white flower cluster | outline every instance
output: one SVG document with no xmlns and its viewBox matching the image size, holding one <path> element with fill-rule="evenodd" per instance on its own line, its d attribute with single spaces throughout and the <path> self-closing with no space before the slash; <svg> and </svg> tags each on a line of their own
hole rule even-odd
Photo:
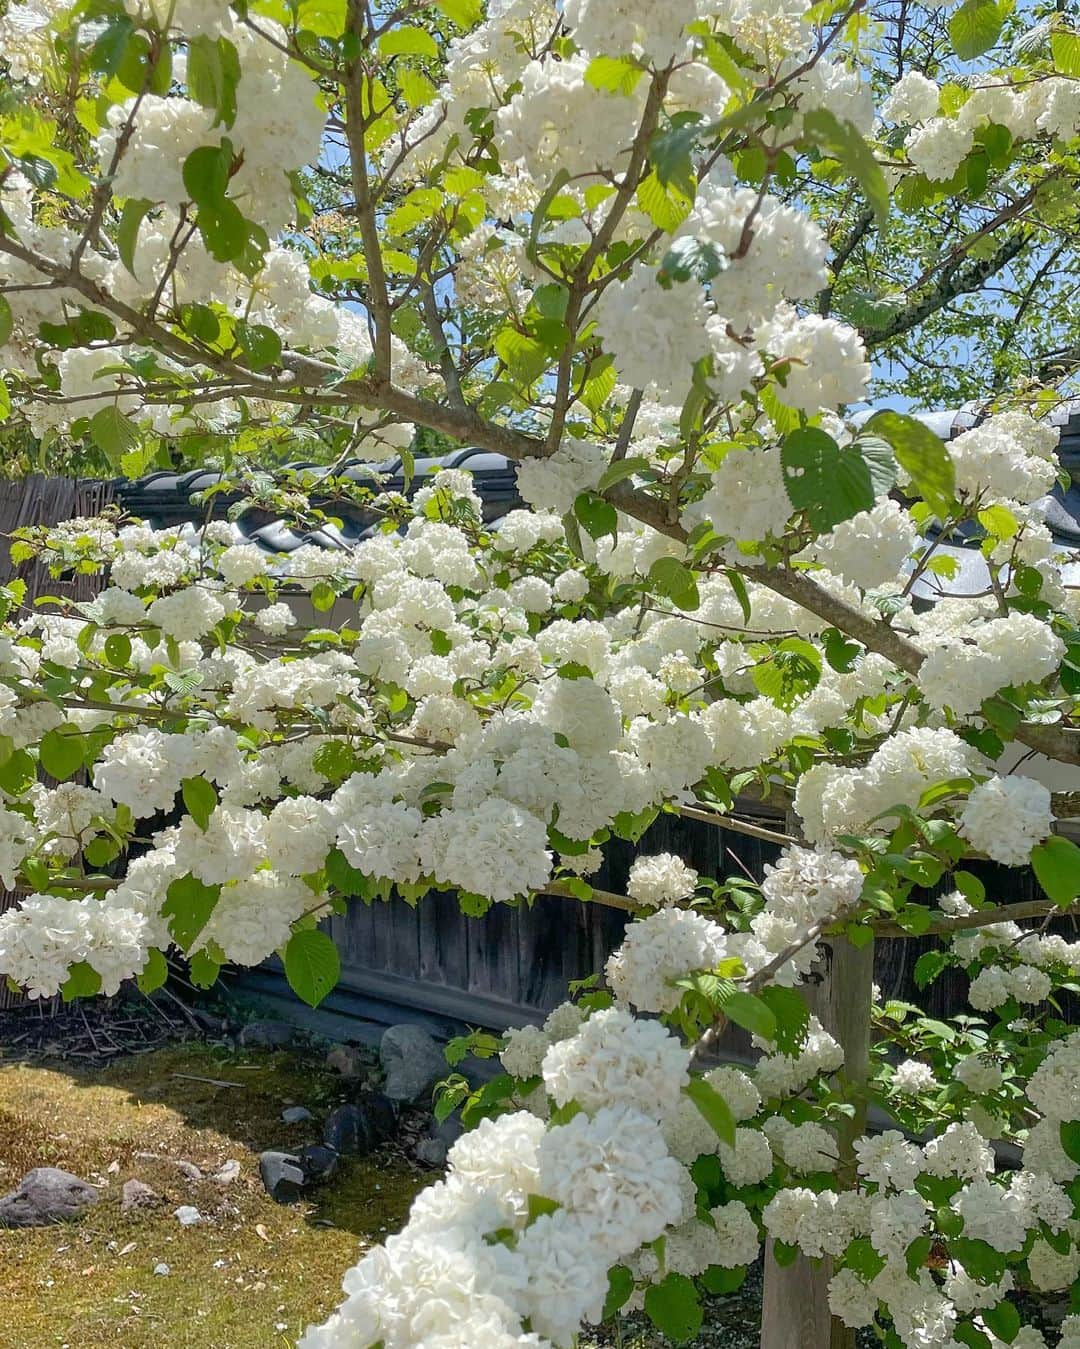
<svg viewBox="0 0 1080 1349">
<path fill-rule="evenodd" d="M 1017 612 L 971 627 L 966 635 L 943 640 L 930 650 L 919 672 L 920 687 L 929 704 L 939 711 L 947 707 L 957 716 L 966 716 L 978 710 L 982 702 L 1004 687 L 1043 682 L 1056 672 L 1065 653 L 1065 645 L 1048 624 L 1031 614 Z"/>
<path fill-rule="evenodd" d="M 808 839 L 822 843 L 835 834 L 866 831 L 879 832 L 890 826 L 889 808 L 900 805 L 915 808 L 924 791 L 931 785 L 985 771 L 985 762 L 980 754 L 951 731 L 943 728 L 917 728 L 899 731 L 886 740 L 863 768 L 834 767 L 828 764 L 816 765 L 800 777 L 794 803 Z"/>
<path fill-rule="evenodd" d="M 758 1251 L 757 1228 L 744 1204 L 719 1206 L 706 1225 L 694 1216 L 693 1185 L 683 1166 L 669 1153 L 656 1119 L 679 1101 L 690 1055 L 659 1026 L 614 1010 L 595 1014 L 574 1035 L 554 1042 L 544 1059 L 546 1085 L 583 1108 L 566 1123 L 549 1127 L 537 1116 L 518 1112 L 483 1122 L 450 1149 L 448 1176 L 417 1199 L 405 1230 L 365 1256 L 345 1277 L 346 1301 L 324 1326 L 309 1330 L 300 1343 L 304 1349 L 370 1348 L 412 1349 L 435 1335 L 453 1335 L 461 1345 L 568 1346 L 584 1321 L 600 1320 L 612 1264 L 628 1261 L 644 1283 L 657 1274 L 656 1260 L 640 1248 L 668 1234 L 678 1266 L 697 1273 L 713 1263 L 733 1266 L 754 1259 Z M 583 1077 L 579 1066 L 597 1052 L 604 1067 L 598 1076 Z M 555 1204 L 532 1213 L 532 1196 Z"/>
</svg>

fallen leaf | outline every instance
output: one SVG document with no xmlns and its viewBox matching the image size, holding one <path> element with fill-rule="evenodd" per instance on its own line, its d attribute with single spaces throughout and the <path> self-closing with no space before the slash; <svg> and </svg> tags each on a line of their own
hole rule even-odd
<svg viewBox="0 0 1080 1349">
<path fill-rule="evenodd" d="M 255 1231 L 258 1237 L 264 1241 L 264 1242 L 271 1243 L 271 1239 L 264 1224 L 260 1223 L 255 1225 Z"/>
</svg>

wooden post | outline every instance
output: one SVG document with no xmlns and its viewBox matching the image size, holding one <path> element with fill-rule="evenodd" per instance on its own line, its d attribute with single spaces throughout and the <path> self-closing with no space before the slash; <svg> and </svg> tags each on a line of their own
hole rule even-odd
<svg viewBox="0 0 1080 1349">
<path fill-rule="evenodd" d="M 831 948 L 820 984 L 803 986 L 810 1009 L 844 1048 L 845 1064 L 838 1076 L 840 1088 L 849 1093 L 856 1112 L 838 1129 L 839 1175 L 848 1186 L 854 1182 L 853 1143 L 864 1131 L 866 1115 L 865 1086 L 869 1066 L 870 1028 L 874 951 L 872 940 L 858 949 L 842 937 L 829 942 Z M 855 1332 L 830 1316 L 826 1291 L 832 1272 L 828 1258 L 815 1264 L 801 1255 L 789 1266 L 779 1267 L 773 1259 L 771 1241 L 766 1245 L 760 1349 L 855 1349 Z"/>
</svg>

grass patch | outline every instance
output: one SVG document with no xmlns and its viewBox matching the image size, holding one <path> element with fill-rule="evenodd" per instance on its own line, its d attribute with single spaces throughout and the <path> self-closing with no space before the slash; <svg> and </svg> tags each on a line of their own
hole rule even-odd
<svg viewBox="0 0 1080 1349">
<path fill-rule="evenodd" d="M 115 1061 L 103 1070 L 0 1064 L 0 1190 L 8 1190 L 34 1165 L 63 1166 L 102 1188 L 102 1199 L 80 1222 L 46 1229 L 0 1231 L 0 1347 L 13 1349 L 287 1349 L 307 1323 L 323 1318 L 340 1299 L 340 1278 L 362 1246 L 376 1242 L 401 1224 L 413 1196 L 430 1179 L 390 1152 L 349 1162 L 312 1201 L 282 1208 L 267 1196 L 258 1177 L 257 1154 L 265 1148 L 292 1147 L 316 1139 L 322 1113 L 343 1098 L 341 1081 L 288 1053 L 231 1053 L 199 1043 L 189 1043 Z M 168 1161 L 138 1160 L 139 1151 L 192 1161 L 208 1175 L 230 1157 L 240 1161 L 241 1176 L 229 1186 L 185 1179 Z M 120 1187 L 132 1175 L 151 1185 L 164 1199 L 159 1209 L 121 1214 Z M 290 1128 L 279 1119 L 282 1108 L 300 1102 L 316 1112 L 316 1120 Z M 209 1221 L 186 1229 L 172 1213 L 181 1204 L 195 1204 Z M 194 1076 L 240 1082 L 238 1089 L 191 1081 Z M 166 1277 L 152 1272 L 159 1262 L 171 1266 Z"/>
</svg>

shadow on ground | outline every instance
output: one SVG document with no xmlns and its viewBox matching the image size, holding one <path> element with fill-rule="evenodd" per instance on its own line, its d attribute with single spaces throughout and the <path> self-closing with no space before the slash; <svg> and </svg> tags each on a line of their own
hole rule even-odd
<svg viewBox="0 0 1080 1349">
<path fill-rule="evenodd" d="M 331 1183 L 297 1206 L 279 1207 L 264 1191 L 258 1172 L 258 1153 L 267 1148 L 289 1149 L 317 1139 L 325 1113 L 350 1096 L 350 1086 L 291 1051 L 246 1051 L 192 1041 L 117 1059 L 103 1067 L 58 1063 L 0 1064 L 0 1192 L 9 1189 L 33 1166 L 60 1166 L 101 1187 L 102 1199 L 77 1225 L 0 1232 L 0 1349 L 262 1349 L 291 1346 L 305 1324 L 322 1318 L 339 1300 L 340 1276 L 365 1246 L 399 1227 L 415 1192 L 430 1180 L 390 1147 L 368 1158 L 348 1160 Z M 153 1187 L 163 1201 L 152 1210 L 121 1213 L 121 1187 L 132 1176 Z M 308 1106 L 315 1119 L 291 1127 L 280 1120 L 283 1107 L 298 1103 Z M 231 1158 L 241 1164 L 238 1178 L 224 1186 L 207 1177 Z M 183 1228 L 173 1213 L 180 1205 L 195 1205 L 207 1221 Z M 202 1180 L 187 1179 L 174 1161 L 193 1162 L 205 1174 Z M 142 1151 L 157 1154 L 160 1161 L 138 1158 Z"/>
</svg>

